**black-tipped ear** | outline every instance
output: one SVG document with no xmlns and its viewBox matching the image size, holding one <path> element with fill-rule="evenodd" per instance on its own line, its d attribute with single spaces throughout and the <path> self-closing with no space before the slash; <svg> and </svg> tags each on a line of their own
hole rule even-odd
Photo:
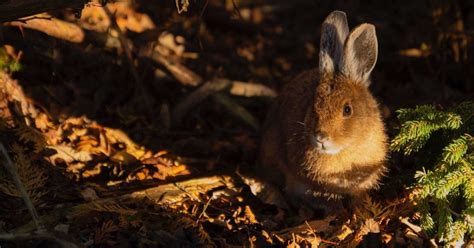
<svg viewBox="0 0 474 248">
<path fill-rule="evenodd" d="M 364 83 L 368 86 L 370 82 L 368 79 L 376 63 L 378 54 L 378 44 L 374 25 L 370 24 L 361 24 L 352 31 L 347 38 L 344 45 L 344 52 L 341 72 L 350 78 Z"/>
<path fill-rule="evenodd" d="M 319 59 L 319 70 L 321 74 L 331 74 L 340 69 L 340 65 L 342 61 L 343 50 L 344 42 L 349 32 L 349 30 L 346 15 L 343 11 L 332 11 L 326 18 L 322 25 L 321 34 L 320 46 Z"/>
</svg>

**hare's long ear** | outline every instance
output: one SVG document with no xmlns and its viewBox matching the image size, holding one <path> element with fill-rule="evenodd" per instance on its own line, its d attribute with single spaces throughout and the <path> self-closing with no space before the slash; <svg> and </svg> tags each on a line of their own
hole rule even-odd
<svg viewBox="0 0 474 248">
<path fill-rule="evenodd" d="M 344 45 L 344 51 L 341 72 L 350 78 L 362 82 L 368 86 L 370 84 L 369 77 L 376 63 L 378 54 L 378 45 L 375 28 L 372 24 L 361 24 L 350 33 Z"/>
<path fill-rule="evenodd" d="M 342 60 L 344 42 L 349 32 L 346 15 L 343 11 L 332 11 L 326 18 L 322 25 L 321 34 L 320 46 L 319 59 L 319 70 L 321 74 L 333 74 L 337 69 L 339 71 Z"/>
</svg>

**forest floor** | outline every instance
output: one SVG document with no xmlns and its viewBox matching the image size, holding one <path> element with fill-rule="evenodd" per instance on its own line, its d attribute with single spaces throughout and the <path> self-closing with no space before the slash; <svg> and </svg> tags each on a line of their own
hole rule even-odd
<svg viewBox="0 0 474 248">
<path fill-rule="evenodd" d="M 363 22 L 374 23 L 379 41 L 379 58 L 373 73 L 371 90 L 380 102 L 389 135 L 396 135 L 399 124 L 394 114 L 397 109 L 426 103 L 444 106 L 474 98 L 473 44 L 474 4 L 460 1 L 412 1 L 402 4 L 379 1 L 285 1 L 281 0 L 135 1 L 124 0 L 102 7 L 99 3 L 86 4 L 79 19 L 75 10 L 61 10 L 42 15 L 30 21 L 5 23 L 1 29 L 0 67 L 0 135 L 2 164 L 10 158 L 37 212 L 38 222 L 33 221 L 22 196 L 7 170 L 0 169 L 0 247 L 51 247 L 59 241 L 89 247 L 317 247 L 338 246 L 357 247 L 418 247 L 429 244 L 435 245 L 419 227 L 413 200 L 416 190 L 410 187 L 416 170 L 422 168 L 413 160 L 392 152 L 388 161 L 389 170 L 380 189 L 370 193 L 356 209 L 347 209 L 345 214 L 316 218 L 306 211 L 291 211 L 266 203 L 251 193 L 252 182 L 243 177 L 241 172 L 250 173 L 256 164 L 260 129 L 269 106 L 283 84 L 302 71 L 317 66 L 320 25 L 326 15 L 336 9 L 346 11 L 351 28 Z M 35 233 L 39 226 L 46 230 L 41 234 Z"/>
</svg>

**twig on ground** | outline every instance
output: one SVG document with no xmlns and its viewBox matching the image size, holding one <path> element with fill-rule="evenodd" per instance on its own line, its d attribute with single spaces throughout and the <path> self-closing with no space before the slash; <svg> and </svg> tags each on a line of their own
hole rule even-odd
<svg viewBox="0 0 474 248">
<path fill-rule="evenodd" d="M 201 218 L 205 213 L 212 199 L 212 197 L 210 197 L 204 206 L 202 211 L 198 217 L 199 218 L 195 221 L 198 222 L 199 222 Z"/>
<path fill-rule="evenodd" d="M 402 217 L 404 218 L 400 218 L 400 222 L 404 224 L 414 232 L 420 237 L 425 238 L 427 238 L 426 234 L 424 233 L 422 228 L 421 227 L 414 224 L 410 222 L 409 223 L 408 217 Z"/>
<path fill-rule="evenodd" d="M 167 58 L 162 55 L 158 52 L 154 51 L 152 55 L 152 59 L 156 62 L 160 64 L 164 67 L 182 84 L 186 86 L 198 86 L 203 83 L 203 79 L 198 75 L 186 67 L 179 63 L 171 61 Z"/>
<path fill-rule="evenodd" d="M 172 112 L 172 125 L 174 126 L 179 124 L 183 118 L 189 111 L 192 108 L 204 100 L 209 96 L 215 93 L 223 90 L 231 86 L 231 81 L 224 79 L 215 79 L 206 82 L 200 87 L 180 101 L 176 106 Z"/>
<path fill-rule="evenodd" d="M 241 106 L 231 98 L 225 94 L 221 92 L 219 92 L 213 95 L 214 99 L 220 104 L 231 114 L 237 118 L 241 120 L 254 129 L 257 130 L 261 127 L 260 126 L 256 118 L 249 112 L 243 107 Z"/>
<path fill-rule="evenodd" d="M 175 61 L 172 61 L 159 53 L 159 52 L 154 51 L 152 57 L 153 60 L 164 67 L 182 84 L 186 86 L 198 86 L 203 83 L 203 79 L 197 74 L 180 63 Z M 230 94 L 238 96 L 249 97 L 266 97 L 273 98 L 277 96 L 277 93 L 272 89 L 262 84 L 254 83 L 250 83 L 239 81 L 234 81 L 230 80 L 232 85 L 230 89 Z"/>
<path fill-rule="evenodd" d="M 238 81 L 232 81 L 232 86 L 230 90 L 230 94 L 238 96 L 249 97 L 264 97 L 273 98 L 277 96 L 277 92 L 272 89 L 264 85 L 256 83 L 250 83 Z"/>
<path fill-rule="evenodd" d="M 178 103 L 172 112 L 172 125 L 178 125 L 189 111 L 191 109 L 211 95 L 215 95 L 216 101 L 221 104 L 232 114 L 242 120 L 253 128 L 258 129 L 259 127 L 258 121 L 244 108 L 230 98 L 223 94 L 217 93 L 229 89 L 230 93 L 234 95 L 250 97 L 258 96 L 269 97 L 276 97 L 276 92 L 265 86 L 261 85 L 229 80 L 224 78 L 215 78 L 205 83 Z"/>
<path fill-rule="evenodd" d="M 47 16 L 43 15 L 39 15 L 38 18 L 30 18 L 27 20 L 22 20 L 14 21 L 4 24 L 8 25 L 31 29 L 39 31 L 53 37 L 75 43 L 81 43 L 84 39 L 84 31 L 78 25 Z"/>
</svg>

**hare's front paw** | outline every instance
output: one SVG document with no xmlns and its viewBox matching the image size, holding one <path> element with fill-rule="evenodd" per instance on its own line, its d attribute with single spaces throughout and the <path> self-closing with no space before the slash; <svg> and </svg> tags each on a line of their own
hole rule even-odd
<svg viewBox="0 0 474 248">
<path fill-rule="evenodd" d="M 295 181 L 296 182 L 288 183 L 285 192 L 287 196 L 288 203 L 293 209 L 298 211 L 299 215 L 307 219 L 312 218 L 323 218 L 329 215 L 339 215 L 344 212 L 345 212 L 342 201 L 341 199 L 329 199 L 326 197 L 320 196 L 313 190 L 307 185 L 303 183 Z"/>
</svg>

